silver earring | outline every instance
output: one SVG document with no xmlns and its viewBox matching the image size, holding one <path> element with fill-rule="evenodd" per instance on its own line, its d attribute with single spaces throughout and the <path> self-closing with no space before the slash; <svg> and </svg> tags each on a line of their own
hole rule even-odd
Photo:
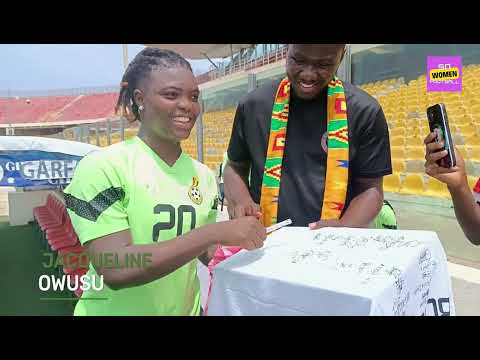
<svg viewBox="0 0 480 360">
<path fill-rule="evenodd" d="M 143 111 L 144 109 L 144 107 L 145 106 L 141 105 L 138 107 L 139 111 Z"/>
</svg>

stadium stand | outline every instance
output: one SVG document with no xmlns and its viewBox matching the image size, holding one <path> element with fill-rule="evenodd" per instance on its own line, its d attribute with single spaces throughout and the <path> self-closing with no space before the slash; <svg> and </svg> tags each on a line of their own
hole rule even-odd
<svg viewBox="0 0 480 360">
<path fill-rule="evenodd" d="M 423 195 L 436 197 L 440 197 L 449 198 L 450 194 L 448 190 L 447 185 L 441 182 L 434 178 L 430 177 L 429 176 L 426 186 L 426 190 L 424 194 Z"/>
<path fill-rule="evenodd" d="M 216 171 L 222 161 L 224 153 L 227 149 L 232 127 L 235 111 L 234 107 L 222 111 L 208 112 L 203 115 L 204 139 L 204 161 L 207 166 Z"/>
<path fill-rule="evenodd" d="M 423 177 L 424 169 L 423 165 L 425 152 L 423 143 L 423 139 L 428 135 L 429 129 L 426 114 L 426 108 L 436 103 L 443 102 L 446 106 L 454 143 L 466 162 L 477 166 L 480 162 L 480 82 L 476 80 L 480 74 L 480 65 L 476 64 L 463 67 L 463 88 L 462 93 L 426 93 L 426 78 L 423 74 L 407 83 L 401 78 L 387 80 L 364 84 L 359 87 L 376 98 L 381 105 L 385 115 L 389 129 L 393 171 L 395 176 L 389 176 L 384 179 L 385 191 L 419 195 L 423 192 L 427 196 L 433 196 L 443 198 L 450 196 L 446 187 L 434 179 Z M 477 177 L 471 176 L 468 183 L 473 183 Z"/>
<path fill-rule="evenodd" d="M 384 177 L 383 182 L 383 186 L 385 191 L 388 192 L 397 193 L 399 192 L 401 183 L 400 176 L 397 172 L 392 174 Z"/>
<path fill-rule="evenodd" d="M 464 66 L 463 93 L 426 93 L 426 77 L 422 75 L 408 82 L 401 77 L 363 84 L 358 86 L 377 99 L 381 105 L 387 120 L 389 130 L 393 170 L 399 177 L 394 181 L 389 178 L 386 182 L 390 189 L 402 188 L 402 193 L 413 192 L 417 193 L 425 187 L 428 194 L 433 196 L 438 192 L 439 197 L 446 196 L 441 188 L 427 181 L 421 187 L 417 177 L 409 177 L 414 174 L 420 175 L 423 171 L 424 153 L 423 139 L 430 132 L 425 111 L 427 107 L 441 101 L 446 105 L 455 144 L 469 166 L 474 169 L 480 162 L 480 83 L 477 79 L 480 74 L 480 64 Z M 28 123 L 64 121 L 73 123 L 78 120 L 95 119 L 112 117 L 118 93 L 107 93 L 82 95 L 21 98 L 0 98 L 0 125 L 9 122 Z M 223 110 L 208 111 L 203 114 L 203 162 L 213 170 L 217 170 L 227 148 L 233 122 L 235 108 L 231 107 Z M 191 156 L 198 159 L 196 126 L 190 137 L 182 143 L 183 150 Z M 138 124 L 125 128 L 125 139 L 134 136 L 138 130 Z M 99 136 L 99 146 L 108 146 L 107 137 L 104 130 Z M 111 144 L 122 141 L 118 130 L 111 135 Z M 90 128 L 88 142 L 96 144 L 95 132 Z M 268 58 L 267 64 L 284 58 L 284 49 L 278 58 Z M 252 62 L 254 68 L 265 65 L 265 60 Z M 415 184 L 411 183 L 412 179 L 417 179 Z"/>
<path fill-rule="evenodd" d="M 81 96 L 75 99 L 70 105 L 70 106 L 62 111 L 56 121 L 70 121 L 102 118 L 114 115 L 114 109 L 118 96 L 116 93 L 109 93 L 105 94 L 100 94 Z"/>
<path fill-rule="evenodd" d="M 74 96 L 59 96 L 57 97 L 47 97 L 17 98 L 0 98 L 0 124 L 7 123 L 33 123 L 55 121 L 58 113 L 77 98 Z"/>
<path fill-rule="evenodd" d="M 423 175 L 419 174 L 407 174 L 405 178 L 401 184 L 400 187 L 399 193 L 403 194 L 418 195 L 422 195 L 424 192 L 425 187 Z"/>
<path fill-rule="evenodd" d="M 113 115 L 114 108 L 118 94 L 114 93 L 102 94 L 72 96 L 35 97 L 27 98 L 0 98 L 0 123 L 36 123 L 66 121 L 71 121 L 102 118 Z"/>
</svg>

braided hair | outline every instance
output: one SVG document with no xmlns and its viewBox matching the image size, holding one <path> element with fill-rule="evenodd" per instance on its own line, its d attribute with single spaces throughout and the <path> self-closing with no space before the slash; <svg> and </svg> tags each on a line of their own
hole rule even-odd
<svg viewBox="0 0 480 360">
<path fill-rule="evenodd" d="M 169 50 L 146 47 L 136 55 L 132 62 L 128 66 L 122 78 L 121 88 L 115 109 L 116 114 L 120 112 L 129 122 L 133 122 L 139 119 L 139 113 L 138 106 L 135 102 L 134 97 L 134 90 L 138 88 L 140 81 L 146 78 L 152 71 L 165 68 L 182 67 L 193 72 L 190 64 L 187 60 L 177 53 Z"/>
</svg>

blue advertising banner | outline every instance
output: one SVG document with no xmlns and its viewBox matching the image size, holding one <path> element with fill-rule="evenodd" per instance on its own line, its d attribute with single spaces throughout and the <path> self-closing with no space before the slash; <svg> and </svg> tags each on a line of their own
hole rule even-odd
<svg viewBox="0 0 480 360">
<path fill-rule="evenodd" d="M 90 152 L 100 149 L 93 145 L 70 141 L 55 139 L 31 137 L 0 136 L 0 186 L 20 187 L 43 186 L 48 185 L 59 186 L 68 184 L 73 176 L 76 166 L 81 159 Z"/>
</svg>

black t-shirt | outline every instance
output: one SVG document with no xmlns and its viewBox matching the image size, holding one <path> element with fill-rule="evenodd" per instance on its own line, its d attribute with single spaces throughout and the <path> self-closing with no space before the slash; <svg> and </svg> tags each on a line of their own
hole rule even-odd
<svg viewBox="0 0 480 360">
<path fill-rule="evenodd" d="M 327 116 L 326 106 L 327 100 L 327 88 L 315 100 L 303 100 L 296 97 L 292 90 L 290 101 L 286 143 L 283 160 L 278 209 L 278 222 L 291 218 L 294 226 L 305 226 L 320 219 L 324 190 L 327 154 L 324 148 L 326 144 Z M 349 130 L 349 182 L 345 210 L 353 197 L 352 190 L 352 177 L 372 178 L 381 177 L 392 173 L 388 128 L 382 109 L 376 100 L 365 92 L 349 83 L 344 82 Z M 240 162 L 251 161 L 251 176 L 249 190 L 254 202 L 259 203 L 271 121 L 272 110 L 275 96 L 280 80 L 278 80 L 252 91 L 239 103 L 235 116 L 228 152 L 229 159 Z"/>
</svg>

